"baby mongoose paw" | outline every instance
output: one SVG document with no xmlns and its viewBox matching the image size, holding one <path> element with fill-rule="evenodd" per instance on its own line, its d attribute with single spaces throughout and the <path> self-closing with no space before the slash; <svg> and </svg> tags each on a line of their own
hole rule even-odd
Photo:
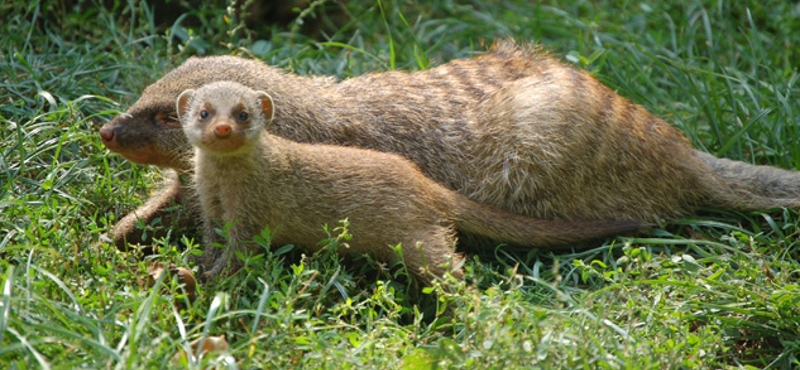
<svg viewBox="0 0 800 370">
<path fill-rule="evenodd" d="M 209 266 L 204 266 L 206 271 L 202 273 L 202 278 L 205 283 L 210 282 L 221 276 L 226 263 L 222 263 L 218 260 Z"/>
<path fill-rule="evenodd" d="M 211 281 L 212 281 L 217 274 L 212 271 L 206 271 L 201 275 L 203 283 L 207 283 Z"/>
<path fill-rule="evenodd" d="M 203 281 L 207 283 L 208 282 L 230 276 L 239 270 L 242 266 L 236 263 L 232 263 L 226 256 L 220 256 L 212 260 L 207 260 L 207 263 L 203 265 L 205 272 L 202 273 Z"/>
</svg>

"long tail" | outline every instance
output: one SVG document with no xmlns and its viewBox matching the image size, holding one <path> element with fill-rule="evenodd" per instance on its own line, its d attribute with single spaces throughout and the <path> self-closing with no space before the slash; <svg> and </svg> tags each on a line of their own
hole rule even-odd
<svg viewBox="0 0 800 370">
<path fill-rule="evenodd" d="M 695 154 L 708 165 L 724 183 L 729 191 L 726 195 L 715 198 L 716 206 L 729 207 L 744 210 L 754 210 L 781 207 L 800 209 L 800 171 L 790 171 L 770 166 L 749 164 L 744 162 L 715 157 L 710 154 L 695 149 Z"/>
<path fill-rule="evenodd" d="M 463 205 L 455 221 L 458 231 L 469 234 L 477 235 L 498 241 L 523 246 L 552 247 L 564 246 L 585 241 L 592 240 L 633 233 L 643 230 L 653 225 L 646 222 L 636 220 L 580 221 L 567 221 L 535 219 L 504 211 L 491 206 L 470 201 L 465 199 L 459 203 Z"/>
</svg>

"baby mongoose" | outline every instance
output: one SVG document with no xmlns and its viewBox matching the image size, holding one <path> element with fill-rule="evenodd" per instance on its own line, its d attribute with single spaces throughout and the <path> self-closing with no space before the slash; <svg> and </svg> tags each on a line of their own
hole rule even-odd
<svg viewBox="0 0 800 370">
<path fill-rule="evenodd" d="M 324 224 L 332 225 L 347 217 L 353 238 L 341 252 L 368 253 L 383 262 L 396 257 L 389 246 L 400 243 L 407 268 L 423 283 L 452 269 L 460 258 L 454 251 L 456 230 L 464 230 L 500 241 L 529 246 L 553 246 L 634 231 L 646 226 L 642 221 L 606 221 L 572 222 L 531 219 L 475 202 L 444 187 L 423 175 L 414 164 L 401 156 L 363 149 L 293 142 L 269 133 L 266 128 L 273 119 L 275 107 L 269 94 L 232 82 L 223 81 L 184 91 L 177 100 L 177 110 L 188 140 L 195 148 L 195 184 L 205 222 L 204 240 L 208 257 L 203 262 L 207 276 L 242 267 L 233 253 L 248 251 L 249 241 L 268 225 L 273 232 L 272 241 L 275 245 L 293 244 L 312 250 L 318 250 Z M 213 230 L 230 223 L 227 242 Z M 212 243 L 227 245 L 223 253 L 216 253 Z M 459 270 L 453 270 L 453 276 L 462 276 Z"/>
<path fill-rule="evenodd" d="M 191 171 L 191 148 L 176 118 L 175 100 L 182 91 L 220 80 L 231 80 L 269 94 L 276 103 L 270 133 L 298 142 L 343 145 L 399 154 L 415 163 L 425 175 L 442 185 L 476 201 L 534 218 L 569 220 L 641 220 L 652 221 L 689 215 L 705 207 L 742 210 L 782 207 L 800 208 L 800 172 L 722 159 L 694 149 L 681 132 L 643 108 L 616 94 L 589 74 L 557 60 L 537 47 L 506 41 L 497 42 L 488 53 L 471 59 L 455 60 L 428 70 L 409 72 L 395 71 L 367 74 L 338 82 L 331 78 L 297 76 L 259 61 L 230 56 L 192 58 L 145 89 L 134 106 L 99 130 L 105 146 L 135 162 Z M 165 219 L 174 200 L 194 198 L 180 182 L 174 181 L 165 190 L 116 225 L 114 238 L 119 246 L 142 241 L 133 225 L 137 219 Z"/>
</svg>

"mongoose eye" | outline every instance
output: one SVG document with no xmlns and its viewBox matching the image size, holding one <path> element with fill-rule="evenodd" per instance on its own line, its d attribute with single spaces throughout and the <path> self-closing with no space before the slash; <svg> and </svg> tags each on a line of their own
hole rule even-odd
<svg viewBox="0 0 800 370">
<path fill-rule="evenodd" d="M 180 127 L 181 123 L 174 113 L 173 114 L 165 112 L 158 112 L 155 117 L 157 123 L 162 126 L 175 128 L 176 127 Z"/>
<path fill-rule="evenodd" d="M 199 117 L 204 120 L 208 118 L 209 116 L 209 114 L 207 110 L 201 110 L 199 114 Z"/>
<path fill-rule="evenodd" d="M 239 117 L 239 121 L 241 121 L 243 122 L 248 120 L 249 118 L 249 114 L 246 112 L 240 112 Z"/>
</svg>

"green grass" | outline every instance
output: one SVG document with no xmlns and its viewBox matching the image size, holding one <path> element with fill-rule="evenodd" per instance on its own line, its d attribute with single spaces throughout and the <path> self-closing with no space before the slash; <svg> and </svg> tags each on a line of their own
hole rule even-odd
<svg viewBox="0 0 800 370">
<path fill-rule="evenodd" d="M 229 355 L 210 359 L 224 369 L 231 359 L 241 368 L 408 368 L 576 368 L 595 369 L 794 368 L 800 359 L 799 215 L 794 211 L 744 214 L 711 210 L 691 219 L 676 220 L 647 238 L 611 240 L 574 253 L 489 251 L 470 255 L 466 267 L 468 282 L 445 281 L 435 287 L 439 299 L 410 288 L 400 266 L 380 266 L 366 259 L 342 262 L 330 251 L 307 257 L 297 250 L 277 249 L 251 259 L 245 273 L 205 289 L 187 309 L 179 283 L 168 278 L 147 289 L 147 263 L 135 252 L 123 253 L 100 241 L 110 224 L 142 202 L 163 176 L 156 169 L 134 165 L 104 149 L 96 132 L 100 125 L 131 104 L 146 85 L 193 54 L 245 54 L 303 74 L 350 76 L 390 69 L 419 69 L 475 54 L 496 38 L 506 36 L 540 42 L 556 54 L 590 72 L 612 88 L 678 126 L 697 147 L 727 158 L 800 170 L 800 109 L 796 62 L 800 56 L 800 7 L 784 1 L 573 1 L 536 3 L 525 1 L 433 1 L 420 5 L 398 2 L 319 2 L 301 17 L 313 30 L 291 23 L 285 27 L 266 24 L 248 31 L 220 3 L 186 10 L 165 23 L 145 4 L 121 1 L 104 8 L 89 0 L 70 5 L 58 1 L 10 2 L 0 6 L 0 230 L 0 368 L 161 368 L 183 344 L 202 336 L 225 334 L 231 346 Z M 165 253 L 152 258 L 186 267 L 187 255 L 198 247 L 193 235 L 156 241 Z M 172 247 L 181 237 L 191 248 L 183 252 Z M 452 318 L 441 314 L 445 302 Z"/>
</svg>

